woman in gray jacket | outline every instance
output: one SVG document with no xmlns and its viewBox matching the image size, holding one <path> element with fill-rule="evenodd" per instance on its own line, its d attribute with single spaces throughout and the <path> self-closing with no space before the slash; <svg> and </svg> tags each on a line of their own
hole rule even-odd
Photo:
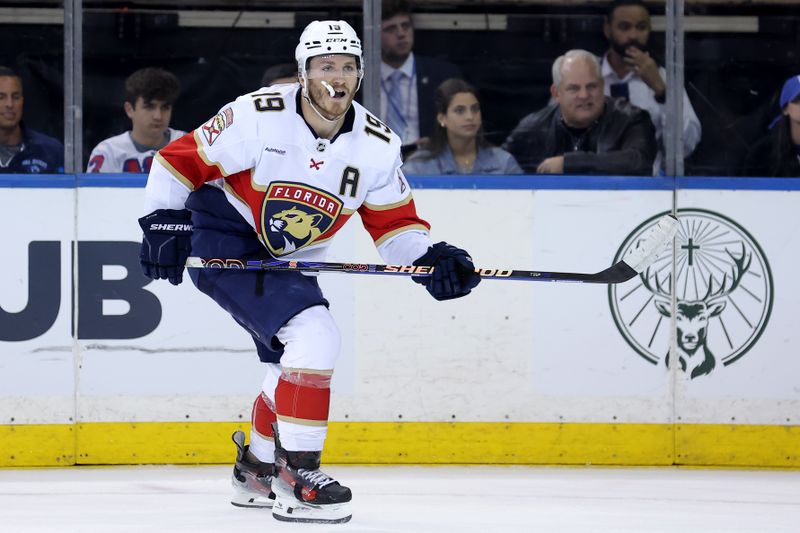
<svg viewBox="0 0 800 533">
<path fill-rule="evenodd" d="M 480 106 L 476 89 L 464 80 L 452 78 L 440 84 L 435 93 L 436 122 L 429 146 L 414 153 L 403 166 L 405 174 L 430 175 L 481 174 L 522 174 L 523 172 L 512 155 L 501 148 L 492 145 L 484 139 Z"/>
</svg>

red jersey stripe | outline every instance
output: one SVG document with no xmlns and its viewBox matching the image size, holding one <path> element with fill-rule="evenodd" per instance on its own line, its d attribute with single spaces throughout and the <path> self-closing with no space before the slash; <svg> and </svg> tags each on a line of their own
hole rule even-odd
<svg viewBox="0 0 800 533">
<path fill-rule="evenodd" d="M 389 237 L 409 229 L 419 229 L 425 231 L 430 230 L 430 224 L 417 216 L 414 201 L 412 200 L 408 203 L 390 209 L 374 210 L 362 205 L 358 210 L 365 228 L 377 245 Z"/>
</svg>

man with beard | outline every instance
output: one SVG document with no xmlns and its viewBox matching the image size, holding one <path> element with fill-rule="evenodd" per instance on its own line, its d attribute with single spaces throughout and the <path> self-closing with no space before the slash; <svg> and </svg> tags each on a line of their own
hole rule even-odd
<svg viewBox="0 0 800 533">
<path fill-rule="evenodd" d="M 641 0 L 615 0 L 608 8 L 604 25 L 604 33 L 609 42 L 609 49 L 601 60 L 602 74 L 605 81 L 605 95 L 627 99 L 634 105 L 647 111 L 650 115 L 656 130 L 656 138 L 659 145 L 659 152 L 654 165 L 654 174 L 660 172 L 664 157 L 663 134 L 666 118 L 665 104 L 666 100 L 666 73 L 664 68 L 659 67 L 648 51 L 647 46 L 651 30 L 650 12 Z M 685 90 L 683 96 L 683 156 L 688 157 L 699 143 L 701 136 L 701 126 Z"/>
<path fill-rule="evenodd" d="M 435 266 L 429 278 L 416 278 L 438 301 L 466 296 L 480 279 L 467 252 L 443 242 L 434 244 L 429 237 L 429 224 L 417 216 L 410 188 L 401 170 L 400 140 L 390 129 L 353 100 L 364 75 L 360 39 L 347 22 L 330 20 L 311 22 L 303 32 L 295 52 L 299 83 L 266 87 L 236 99 L 198 129 L 163 148 L 155 158 L 146 187 L 146 216 L 139 220 L 144 233 L 140 259 L 146 276 L 179 284 L 189 252 L 201 257 L 322 262 L 333 237 L 356 211 L 386 263 Z M 254 404 L 249 447 L 242 432 L 233 433 L 238 454 L 233 471 L 234 506 L 272 508 L 275 519 L 286 521 L 336 523 L 350 520 L 351 491 L 320 470 L 320 458 L 327 431 L 331 380 L 340 345 L 339 332 L 315 277 L 295 271 L 226 270 L 209 268 L 189 271 L 194 284 L 230 314 L 254 340 L 259 359 L 266 364 L 266 378 Z"/>
<path fill-rule="evenodd" d="M 382 61 L 381 68 L 381 102 L 380 117 L 402 140 L 404 154 L 412 151 L 418 147 L 425 148 L 433 131 L 437 112 L 434 103 L 434 94 L 437 87 L 448 78 L 464 78 L 458 67 L 446 61 L 417 55 L 413 52 L 414 42 L 414 27 L 410 4 L 404 0 L 389 0 L 382 3 L 381 44 Z"/>
<path fill-rule="evenodd" d="M 505 141 L 503 148 L 512 154 L 526 173 L 567 174 L 650 175 L 656 149 L 653 125 L 647 113 L 625 101 L 604 96 L 600 66 L 596 56 L 585 50 L 576 49 L 567 52 L 555 60 L 552 69 L 553 83 L 551 87 L 552 104 L 523 118 Z"/>
</svg>

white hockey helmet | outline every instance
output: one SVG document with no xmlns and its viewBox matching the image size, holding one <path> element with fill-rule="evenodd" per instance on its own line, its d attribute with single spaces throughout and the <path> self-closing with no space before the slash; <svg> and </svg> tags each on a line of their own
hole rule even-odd
<svg viewBox="0 0 800 533">
<path fill-rule="evenodd" d="M 318 56 L 336 54 L 346 54 L 354 56 L 357 60 L 359 81 L 363 78 L 363 62 L 361 42 L 354 29 L 346 22 L 342 20 L 326 20 L 322 21 L 314 21 L 307 25 L 301 35 L 299 43 L 296 48 L 295 55 L 301 77 L 305 78 L 309 59 Z"/>
</svg>

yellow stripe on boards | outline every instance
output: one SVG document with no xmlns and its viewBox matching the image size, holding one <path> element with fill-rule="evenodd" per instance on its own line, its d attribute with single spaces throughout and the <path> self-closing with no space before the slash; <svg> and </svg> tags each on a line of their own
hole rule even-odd
<svg viewBox="0 0 800 533">
<path fill-rule="evenodd" d="M 420 423 L 416 422 L 396 423 L 332 423 L 325 451 L 328 461 L 345 463 L 452 464 L 549 464 L 668 465 L 673 463 L 672 451 L 673 443 L 672 425 L 638 424 L 570 424 L 540 423 Z"/>
<path fill-rule="evenodd" d="M 800 426 L 684 424 L 523 423 L 421 422 L 331 422 L 323 462 L 337 464 L 462 464 L 635 465 L 740 466 L 800 468 Z M 40 466 L 62 466 L 74 464 L 232 464 L 236 454 L 230 435 L 239 428 L 249 434 L 249 423 L 223 422 L 144 422 L 140 423 L 88 423 L 73 425 L 0 425 L 0 467 Z"/>
<path fill-rule="evenodd" d="M 144 422 L 142 423 L 85 423 L 77 425 L 77 464 L 187 464 L 210 463 L 233 463 L 236 455 L 236 448 L 231 439 L 232 432 L 242 430 L 249 434 L 250 423 L 206 422 L 177 423 L 161 422 Z"/>
<path fill-rule="evenodd" d="M 676 460 L 677 464 L 694 465 L 800 467 L 800 426 L 735 425 L 679 424 L 676 428 Z"/>
<path fill-rule="evenodd" d="M 0 425 L 0 467 L 55 466 L 67 466 L 75 464 L 75 426 L 70 424 L 50 424 L 44 425 L 33 424 L 29 425 Z"/>
</svg>

